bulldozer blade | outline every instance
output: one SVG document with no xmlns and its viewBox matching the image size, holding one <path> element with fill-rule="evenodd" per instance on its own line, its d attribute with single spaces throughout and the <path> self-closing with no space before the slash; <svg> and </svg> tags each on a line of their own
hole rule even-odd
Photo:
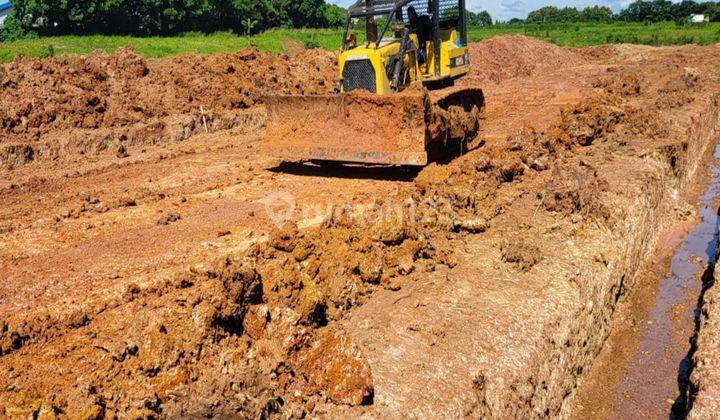
<svg viewBox="0 0 720 420">
<path fill-rule="evenodd" d="M 296 162 L 310 160 L 352 162 L 368 164 L 409 165 L 421 166 L 427 164 L 425 112 L 429 102 L 427 95 L 420 93 L 412 93 L 380 96 L 368 93 L 353 92 L 330 95 L 290 96 L 268 96 L 265 101 L 267 112 L 266 133 L 261 148 L 263 153 L 283 160 Z"/>
</svg>

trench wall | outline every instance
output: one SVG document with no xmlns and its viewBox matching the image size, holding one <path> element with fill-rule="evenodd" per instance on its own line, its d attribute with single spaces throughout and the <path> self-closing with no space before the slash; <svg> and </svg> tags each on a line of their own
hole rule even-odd
<svg viewBox="0 0 720 420">
<path fill-rule="evenodd" d="M 572 398 L 583 375 L 600 351 L 610 332 L 613 314 L 622 298 L 637 283 L 641 267 L 654 253 L 661 231 L 675 222 L 673 212 L 681 195 L 696 179 L 698 168 L 705 164 L 717 139 L 718 127 L 718 97 L 708 94 L 698 98 L 675 122 L 671 140 L 654 143 L 648 140 L 630 156 L 623 156 L 623 166 L 615 167 L 612 161 L 603 166 L 602 172 L 611 174 L 623 167 L 626 172 L 628 160 L 637 162 L 635 171 L 617 176 L 610 180 L 612 194 L 607 204 L 615 212 L 621 212 L 618 224 L 606 231 L 600 230 L 594 239 L 584 242 L 578 249 L 579 260 L 597 258 L 605 260 L 601 266 L 589 264 L 579 269 L 573 283 L 579 286 L 563 298 L 554 312 L 555 320 L 545 320 L 545 330 L 537 336 L 535 349 L 522 362 L 505 373 L 483 377 L 475 383 L 477 400 L 470 413 L 486 418 L 571 416 Z M 593 255 L 595 249 L 606 250 L 600 255 Z M 720 357 L 711 362 L 720 368 Z M 720 388 L 720 380 L 712 383 Z"/>
<path fill-rule="evenodd" d="M 720 278 L 720 268 L 716 263 L 712 265 L 713 277 L 705 280 L 704 291 L 701 296 L 701 311 L 699 317 L 699 330 L 697 335 L 695 351 L 692 358 L 694 367 L 690 378 L 691 406 L 687 419 L 706 419 L 717 418 L 720 412 L 720 292 L 715 285 L 715 280 Z M 720 253 L 716 251 L 716 260 Z"/>
</svg>

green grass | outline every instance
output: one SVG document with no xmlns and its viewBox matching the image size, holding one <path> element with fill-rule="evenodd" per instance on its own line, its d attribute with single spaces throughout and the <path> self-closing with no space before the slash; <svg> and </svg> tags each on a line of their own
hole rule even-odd
<svg viewBox="0 0 720 420">
<path fill-rule="evenodd" d="M 539 38 L 559 45 L 579 47 L 610 43 L 631 43 L 653 45 L 675 45 L 692 43 L 704 45 L 720 42 L 720 23 L 698 26 L 678 26 L 674 23 L 660 23 L 649 25 L 634 23 L 614 23 L 610 24 L 559 24 L 537 25 L 498 25 L 482 28 L 470 28 L 468 34 L 470 41 L 476 41 L 500 34 L 522 34 Z M 192 34 L 176 37 L 150 37 L 144 38 L 121 36 L 65 36 L 29 39 L 0 44 L 0 62 L 6 62 L 18 55 L 35 57 L 46 56 L 51 52 L 56 55 L 73 54 L 85 54 L 98 50 L 111 52 L 130 44 L 140 54 L 147 57 L 160 57 L 187 52 L 206 53 L 234 52 L 248 45 L 247 38 L 224 32 L 210 35 Z M 250 42 L 262 51 L 279 52 L 283 50 L 282 41 L 290 38 L 308 47 L 319 47 L 331 50 L 338 49 L 342 33 L 341 29 L 312 30 L 308 29 L 275 29 L 251 37 Z"/>
<path fill-rule="evenodd" d="M 664 45 L 671 45 L 694 44 L 707 45 L 720 42 L 720 23 L 694 26 L 679 26 L 671 22 L 664 22 L 647 25 L 640 23 L 584 24 L 583 23 L 531 25 L 497 25 L 485 28 L 470 28 L 467 35 L 471 41 L 478 41 L 495 35 L 508 34 L 521 34 L 538 38 L 558 45 L 576 47 L 585 47 L 594 45 L 618 43 L 629 43 L 659 46 Z"/>
<path fill-rule="evenodd" d="M 87 54 L 97 50 L 112 52 L 124 46 L 131 45 L 135 51 L 146 57 L 161 57 L 188 52 L 203 53 L 233 52 L 248 46 L 248 39 L 228 32 L 221 32 L 209 35 L 191 34 L 175 37 L 141 37 L 92 35 L 94 36 L 63 36 L 28 39 L 5 43 L 0 43 L 0 62 L 10 61 L 17 55 L 36 57 L 46 55 L 51 45 L 55 55 L 80 54 Z M 342 36 L 341 30 L 331 29 L 312 30 L 308 29 L 289 30 L 285 29 L 279 29 L 268 31 L 250 38 L 250 42 L 262 51 L 279 52 L 283 51 L 282 40 L 293 39 L 308 47 L 320 47 L 330 50 L 337 49 Z"/>
</svg>

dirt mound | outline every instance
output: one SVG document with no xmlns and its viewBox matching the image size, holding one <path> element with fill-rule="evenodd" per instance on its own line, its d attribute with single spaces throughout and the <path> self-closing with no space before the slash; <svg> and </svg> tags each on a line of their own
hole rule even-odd
<svg viewBox="0 0 720 420">
<path fill-rule="evenodd" d="M 507 78 L 532 75 L 536 71 L 544 69 L 574 66 L 584 62 L 581 56 L 570 50 L 547 43 L 534 38 L 518 35 L 503 35 L 494 37 L 475 43 L 469 44 L 470 61 L 472 64 L 469 77 L 474 82 L 479 82 L 490 80 L 497 83 Z"/>
<path fill-rule="evenodd" d="M 615 57 L 618 53 L 614 45 L 600 45 L 583 48 L 578 48 L 573 50 L 578 54 L 585 58 L 585 59 L 597 61 L 604 61 L 609 60 Z"/>
<path fill-rule="evenodd" d="M 327 92 L 332 89 L 332 81 L 335 76 L 335 60 L 334 54 L 318 50 L 299 51 L 291 61 L 287 56 L 264 53 L 248 48 L 234 54 L 202 55 L 187 54 L 167 59 L 147 60 L 139 56 L 130 49 L 126 48 L 112 54 L 96 53 L 86 56 L 38 59 L 19 58 L 0 68 L 0 129 L 4 141 L 42 140 L 53 132 L 70 129 L 90 129 L 126 127 L 139 123 L 151 125 L 148 121 L 179 114 L 209 113 L 247 108 L 261 100 L 262 95 L 272 93 L 302 94 Z"/>
</svg>

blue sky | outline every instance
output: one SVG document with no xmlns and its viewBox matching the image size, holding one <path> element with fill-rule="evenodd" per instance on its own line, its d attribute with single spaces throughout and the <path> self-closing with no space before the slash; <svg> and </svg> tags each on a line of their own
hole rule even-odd
<svg viewBox="0 0 720 420">
<path fill-rule="evenodd" d="M 466 0 L 467 7 L 473 11 L 487 10 L 491 15 L 494 20 L 508 20 L 515 17 L 520 18 L 525 18 L 530 11 L 535 10 L 541 7 L 551 5 L 560 7 L 569 6 L 573 6 L 579 8 L 583 8 L 587 6 L 597 5 L 608 6 L 616 12 L 630 4 L 633 0 L 593 0 L 589 1 L 577 0 L 499 0 L 495 1 L 487 0 Z M 347 7 L 354 3 L 356 0 L 327 0 L 342 7 Z"/>
</svg>

